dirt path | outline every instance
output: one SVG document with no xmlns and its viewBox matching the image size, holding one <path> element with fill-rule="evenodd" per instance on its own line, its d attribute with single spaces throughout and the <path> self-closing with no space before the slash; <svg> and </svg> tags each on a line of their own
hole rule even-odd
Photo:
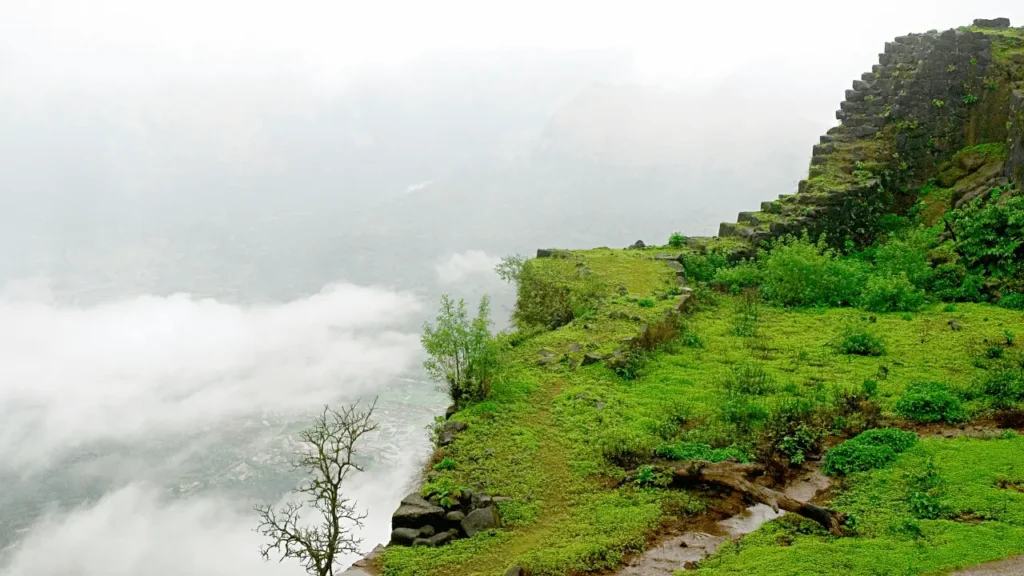
<svg viewBox="0 0 1024 576">
<path fill-rule="evenodd" d="M 546 488 L 541 497 L 542 514 L 537 522 L 513 532 L 510 540 L 491 552 L 475 557 L 471 561 L 456 567 L 446 567 L 443 571 L 443 576 L 469 576 L 502 574 L 510 566 L 514 559 L 530 551 L 544 547 L 544 543 L 549 541 L 554 530 L 570 513 L 570 504 L 563 489 L 572 483 L 572 472 L 569 466 L 570 459 L 570 449 L 554 421 L 551 411 L 553 401 L 567 385 L 564 381 L 556 380 L 545 384 L 533 399 L 537 408 L 536 412 L 524 417 L 531 429 L 551 431 L 540 436 L 540 445 L 537 455 L 539 468 L 545 470 Z"/>
<path fill-rule="evenodd" d="M 987 563 L 952 573 L 953 576 L 1024 576 L 1024 555 Z"/>
</svg>

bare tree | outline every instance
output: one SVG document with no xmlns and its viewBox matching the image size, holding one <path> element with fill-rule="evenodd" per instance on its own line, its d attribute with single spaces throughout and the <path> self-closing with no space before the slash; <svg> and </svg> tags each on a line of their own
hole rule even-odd
<svg viewBox="0 0 1024 576">
<path fill-rule="evenodd" d="M 311 427 L 301 431 L 300 436 L 307 446 L 300 454 L 295 466 L 310 475 L 293 491 L 299 498 L 278 509 L 268 505 L 255 507 L 262 521 L 255 530 L 271 540 L 260 549 L 263 559 L 270 560 L 271 551 L 280 556 L 280 562 L 289 557 L 297 559 L 311 576 L 333 576 L 335 564 L 343 554 L 358 552 L 362 540 L 354 535 L 353 530 L 362 527 L 367 514 L 356 511 L 356 502 L 342 495 L 342 485 L 352 471 L 363 471 L 354 459 L 357 443 L 361 437 L 377 429 L 377 424 L 370 419 L 376 404 L 375 400 L 367 410 L 359 410 L 357 403 L 335 412 L 326 405 Z M 312 511 L 317 518 L 303 517 L 305 511 Z"/>
</svg>

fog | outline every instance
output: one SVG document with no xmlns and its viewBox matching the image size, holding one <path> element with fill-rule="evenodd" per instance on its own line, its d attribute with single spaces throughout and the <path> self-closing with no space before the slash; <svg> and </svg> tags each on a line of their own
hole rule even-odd
<svg viewBox="0 0 1024 576">
<path fill-rule="evenodd" d="M 447 403 L 422 374 L 418 334 L 442 292 L 473 299 L 492 294 L 497 328 L 505 327 L 515 294 L 492 273 L 500 256 L 548 247 L 625 246 L 637 239 L 663 243 L 673 231 L 710 235 L 740 212 L 797 187 L 819 135 L 830 127 L 844 90 L 876 61 L 884 43 L 894 36 L 999 16 L 1024 24 L 1024 8 L 1012 1 L 693 3 L 671 2 L 339 2 L 59 0 L 0 1 L 0 453 L 0 576 L 302 574 L 298 564 L 261 561 L 252 504 L 281 501 L 298 479 L 288 464 L 311 414 L 324 405 L 377 399 L 380 430 L 362 446 L 366 470 L 349 488 L 371 515 L 362 533 L 366 550 L 388 538 L 390 515 L 430 451 L 424 428 Z"/>
</svg>

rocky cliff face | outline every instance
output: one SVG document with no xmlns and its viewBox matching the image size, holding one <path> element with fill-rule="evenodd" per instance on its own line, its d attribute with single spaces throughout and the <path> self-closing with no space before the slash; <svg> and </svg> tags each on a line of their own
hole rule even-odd
<svg viewBox="0 0 1024 576">
<path fill-rule="evenodd" d="M 884 214 L 905 212 L 916 202 L 916 188 L 946 169 L 954 154 L 965 147 L 986 143 L 1005 144 L 1007 161 L 1000 167 L 1000 176 L 1021 186 L 1024 157 L 1024 28 L 1011 28 L 1008 19 L 976 20 L 972 27 L 904 36 L 887 43 L 877 65 L 854 81 L 836 115 L 841 124 L 829 130 L 813 148 L 808 178 L 800 183 L 797 193 L 762 203 L 760 212 L 741 212 L 736 223 L 722 223 L 718 236 L 742 239 L 756 245 L 776 237 L 808 230 L 812 236 L 824 233 L 837 243 L 849 238 L 862 245 L 870 243 L 877 234 L 877 219 Z"/>
</svg>

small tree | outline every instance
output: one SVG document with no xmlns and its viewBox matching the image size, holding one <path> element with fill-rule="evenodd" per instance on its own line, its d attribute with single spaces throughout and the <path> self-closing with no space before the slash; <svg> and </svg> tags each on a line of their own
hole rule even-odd
<svg viewBox="0 0 1024 576">
<path fill-rule="evenodd" d="M 500 262 L 495 268 L 495 272 L 503 281 L 518 284 L 520 276 L 527 259 L 526 257 L 518 254 L 503 257 Z"/>
<path fill-rule="evenodd" d="M 428 322 L 424 326 L 421 342 L 428 355 L 428 359 L 424 361 L 424 366 L 431 378 L 440 383 L 455 405 L 461 405 L 467 401 L 481 400 L 488 395 L 497 364 L 497 351 L 496 342 L 490 332 L 489 297 L 485 295 L 481 298 L 476 317 L 470 321 L 465 301 L 461 299 L 457 302 L 447 295 L 442 295 L 441 305 L 434 327 Z"/>
<path fill-rule="evenodd" d="M 341 491 L 342 485 L 352 471 L 363 471 L 354 459 L 357 443 L 361 437 L 377 429 L 377 424 L 371 420 L 376 401 L 366 411 L 360 411 L 356 403 L 338 411 L 332 410 L 326 405 L 311 427 L 302 431 L 299 436 L 307 445 L 294 465 L 310 475 L 292 492 L 301 498 L 278 509 L 268 505 L 254 507 L 260 516 L 260 523 L 256 530 L 271 540 L 260 549 L 263 559 L 269 560 L 272 550 L 283 561 L 286 557 L 298 559 L 310 576 L 334 576 L 334 567 L 343 554 L 357 553 L 362 540 L 353 534 L 353 528 L 362 528 L 366 514 L 356 511 L 356 502 L 344 496 Z M 311 509 L 317 518 L 305 518 L 302 513 Z"/>
</svg>

